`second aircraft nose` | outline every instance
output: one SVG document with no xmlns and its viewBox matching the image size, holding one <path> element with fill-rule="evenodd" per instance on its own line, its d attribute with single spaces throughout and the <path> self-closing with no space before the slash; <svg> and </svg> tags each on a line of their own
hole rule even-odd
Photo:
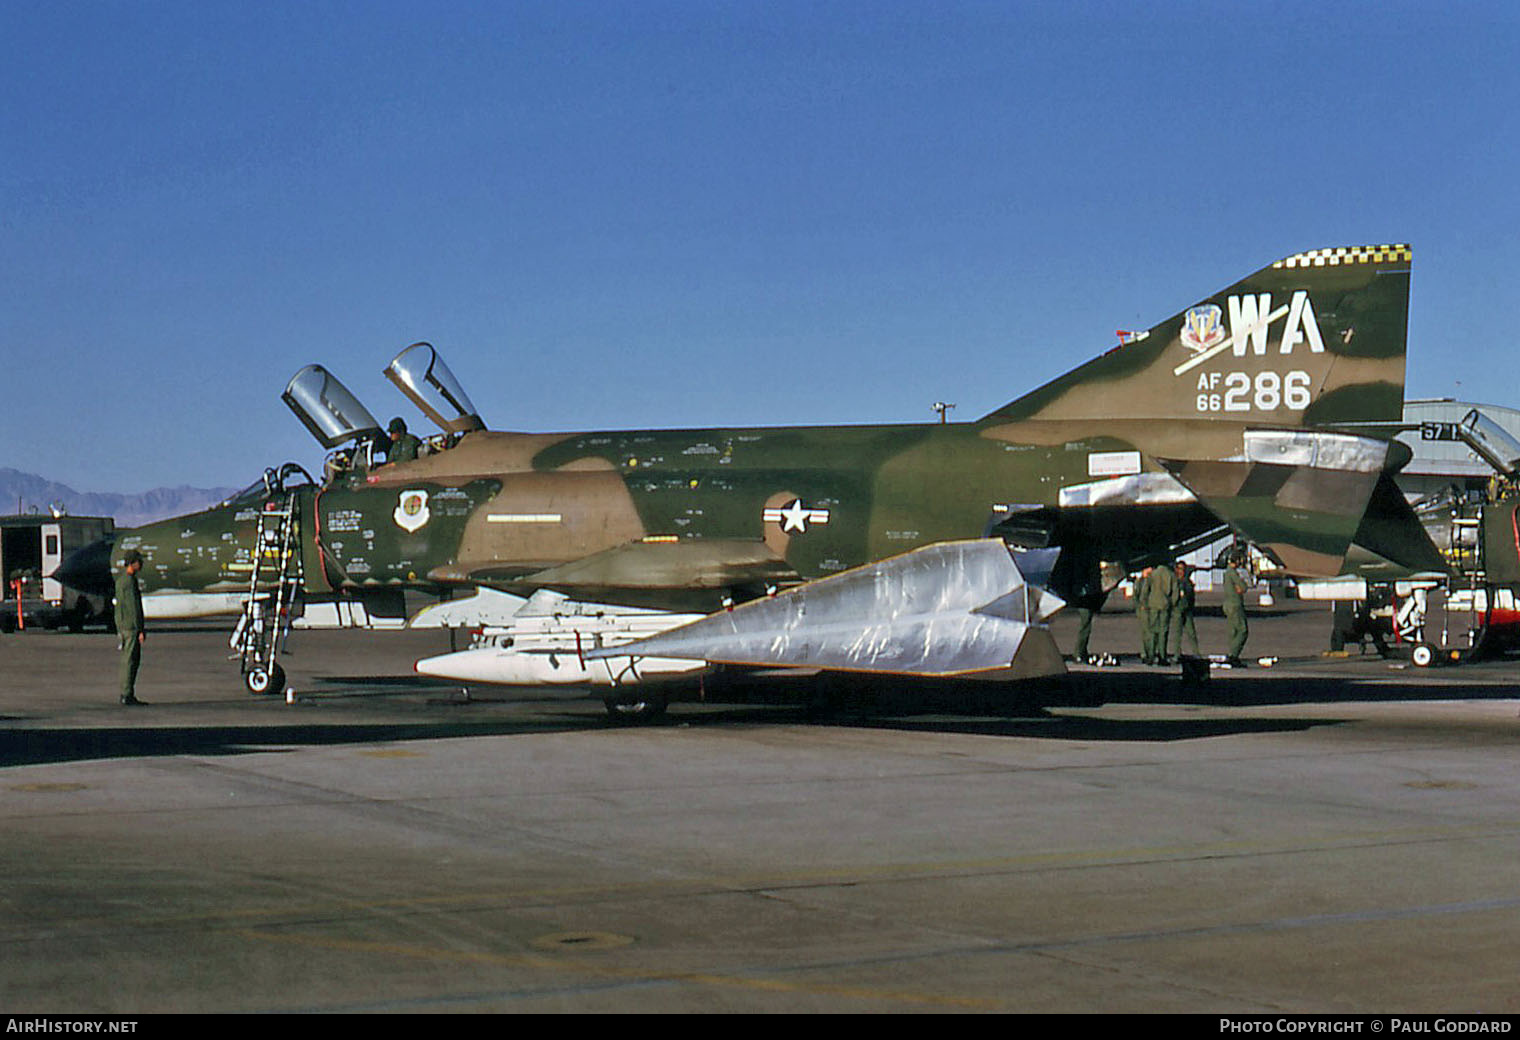
<svg viewBox="0 0 1520 1040">
<path fill-rule="evenodd" d="M 110 596 L 113 591 L 113 582 L 110 565 L 114 537 L 106 537 L 69 553 L 51 575 L 55 580 L 76 591 L 95 595 Z"/>
</svg>

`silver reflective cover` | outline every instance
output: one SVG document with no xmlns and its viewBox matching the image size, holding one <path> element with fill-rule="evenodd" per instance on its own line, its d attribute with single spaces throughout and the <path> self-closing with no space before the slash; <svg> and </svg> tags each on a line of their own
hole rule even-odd
<svg viewBox="0 0 1520 1040">
<path fill-rule="evenodd" d="M 1120 476 L 1062 488 L 1058 493 L 1058 503 L 1063 508 L 1093 508 L 1101 506 L 1161 505 L 1193 503 L 1197 498 L 1170 473 L 1145 472 L 1129 476 Z"/>
<path fill-rule="evenodd" d="M 1320 469 L 1332 469 L 1363 473 L 1376 473 L 1383 469 L 1389 453 L 1388 441 L 1356 435 L 1314 430 L 1251 430 L 1244 431 L 1245 460 L 1250 462 Z"/>
<path fill-rule="evenodd" d="M 302 369 L 291 379 L 281 398 L 323 446 L 330 449 L 350 440 L 358 440 L 371 436 L 383 437 L 380 425 L 371 414 L 337 378 L 319 365 L 309 365 Z"/>
<path fill-rule="evenodd" d="M 383 374 L 446 433 L 464 433 L 485 428 L 477 411 L 458 381 L 433 347 L 424 341 L 406 348 L 393 359 Z"/>
<path fill-rule="evenodd" d="M 1026 583 L 1007 548 L 997 539 L 933 544 L 906 554 L 803 585 L 770 598 L 756 600 L 620 649 L 615 652 L 724 662 L 927 676 L 964 676 L 990 673 L 1002 679 L 1058 674 L 1065 671 L 1043 619 L 1061 607 L 1061 600 Z M 589 659 L 608 655 L 613 651 L 587 653 Z"/>
</svg>

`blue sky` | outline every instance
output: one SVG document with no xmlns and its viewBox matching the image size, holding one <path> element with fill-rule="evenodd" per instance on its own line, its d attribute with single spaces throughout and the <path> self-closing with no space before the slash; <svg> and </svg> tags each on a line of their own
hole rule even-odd
<svg viewBox="0 0 1520 1040">
<path fill-rule="evenodd" d="M 278 400 L 287 378 L 309 361 L 327 365 L 381 416 L 429 428 L 379 374 L 394 352 L 424 338 L 438 346 L 494 428 L 539 430 L 931 420 L 934 400 L 956 402 L 955 418 L 974 419 L 1112 345 L 1114 328 L 1148 326 L 1283 255 L 1324 246 L 1412 242 L 1416 258 L 1407 392 L 1520 406 L 1520 372 L 1509 343 L 1520 319 L 1517 295 L 1520 5 L 1492 3 L 961 3 L 955 2 L 43 3 L 0 1 L 0 359 L 4 365 L 0 463 L 94 491 L 135 491 L 162 484 L 239 485 L 288 458 L 316 469 L 322 451 Z"/>
</svg>

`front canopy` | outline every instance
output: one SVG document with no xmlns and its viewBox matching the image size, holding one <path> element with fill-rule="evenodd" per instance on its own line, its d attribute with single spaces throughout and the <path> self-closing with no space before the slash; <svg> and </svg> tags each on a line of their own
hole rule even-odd
<svg viewBox="0 0 1520 1040">
<path fill-rule="evenodd" d="M 302 369 L 291 379 L 281 398 L 323 446 L 329 450 L 348 441 L 384 440 L 384 434 L 378 421 L 338 379 L 321 366 L 313 364 Z"/>
</svg>

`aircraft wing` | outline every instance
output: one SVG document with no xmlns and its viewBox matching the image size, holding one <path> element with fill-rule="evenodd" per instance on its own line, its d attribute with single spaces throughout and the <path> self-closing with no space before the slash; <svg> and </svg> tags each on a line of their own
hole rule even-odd
<svg viewBox="0 0 1520 1040">
<path fill-rule="evenodd" d="M 1008 548 L 998 538 L 939 543 L 809 583 L 720 612 L 636 643 L 586 654 L 588 660 L 633 654 L 747 665 L 829 669 L 892 675 L 1010 679 L 1062 674 L 1065 668 L 1044 620 L 1063 604 L 1056 596 L 1026 582 Z"/>
</svg>

